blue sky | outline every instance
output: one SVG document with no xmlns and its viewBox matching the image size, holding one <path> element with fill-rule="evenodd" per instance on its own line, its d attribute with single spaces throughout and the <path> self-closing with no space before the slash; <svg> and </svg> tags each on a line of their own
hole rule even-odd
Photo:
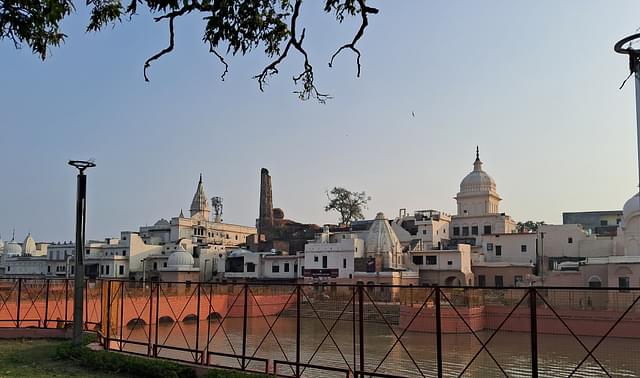
<svg viewBox="0 0 640 378">
<path fill-rule="evenodd" d="M 338 185 L 372 195 L 368 217 L 380 210 L 393 217 L 399 208 L 418 209 L 433 208 L 453 213 L 459 182 L 471 169 L 477 144 L 486 170 L 495 178 L 502 198 L 501 209 L 518 219 L 561 223 L 561 211 L 617 209 L 638 189 L 633 83 L 617 90 L 627 73 L 626 59 L 612 52 L 613 42 L 640 27 L 640 4 L 636 1 L 408 1 L 375 1 L 379 9 L 361 43 L 363 75 L 357 79 L 354 57 L 346 51 L 330 70 L 326 63 L 336 47 L 350 39 L 357 26 L 353 21 L 340 25 L 321 12 L 321 2 L 305 1 L 302 17 L 308 26 L 306 41 L 320 89 L 335 96 L 327 105 L 297 101 L 291 77 L 301 69 L 300 57 L 292 55 L 262 94 L 252 78 L 268 61 L 258 50 L 246 57 L 229 57 L 230 71 L 224 83 L 219 80 L 222 68 L 201 42 L 202 24 L 196 15 L 176 22 L 176 51 L 151 65 L 149 84 L 142 77 L 143 61 L 167 44 L 167 27 L 143 15 L 94 35 L 83 33 L 88 18 L 82 7 L 63 25 L 69 39 L 43 63 L 26 48 L 16 51 L 8 41 L 0 43 L 0 233 L 6 241 L 14 227 L 20 239 L 30 230 L 37 240 L 69 240 L 73 239 L 75 182 L 74 172 L 65 162 L 72 158 L 95 158 L 98 166 L 89 172 L 88 237 L 101 238 L 177 215 L 181 208 L 188 209 L 200 172 L 204 174 L 207 196 L 224 196 L 225 221 L 252 225 L 258 213 L 259 168 L 267 167 L 273 175 L 274 205 L 283 208 L 288 218 L 320 224 L 337 220 L 337 215 L 324 213 L 325 189 Z"/>
</svg>

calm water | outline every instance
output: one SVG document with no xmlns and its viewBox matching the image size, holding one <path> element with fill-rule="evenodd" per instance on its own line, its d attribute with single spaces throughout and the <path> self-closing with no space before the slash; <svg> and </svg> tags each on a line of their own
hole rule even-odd
<svg viewBox="0 0 640 378">
<path fill-rule="evenodd" d="M 392 331 L 386 324 L 370 322 L 364 324 L 365 364 L 366 370 L 406 376 L 436 376 L 436 356 L 435 335 L 429 333 L 407 332 L 402 336 L 402 344 L 395 344 L 396 338 L 393 333 L 400 335 L 403 330 L 396 326 Z M 343 368 L 354 367 L 353 324 L 350 320 L 339 321 L 331 333 L 333 340 L 325 336 L 327 332 L 318 319 L 304 318 L 301 325 L 301 360 L 313 364 Z M 208 333 L 211 339 L 209 346 L 210 351 L 242 354 L 242 319 L 234 318 L 225 320 L 220 328 L 218 322 L 199 322 L 199 339 L 196 340 L 196 324 L 175 323 L 170 325 L 160 325 L 157 343 L 170 346 L 195 348 L 197 343 L 200 350 L 205 348 Z M 247 354 L 273 360 L 296 361 L 296 319 L 281 317 L 272 328 L 275 336 L 268 332 L 269 326 L 264 318 L 252 318 L 248 319 Z M 538 347 L 540 376 L 549 377 L 568 376 L 587 353 L 572 336 L 538 335 Z M 530 334 L 500 331 L 486 347 L 508 376 L 521 377 L 530 376 Z M 594 355 L 613 377 L 640 377 L 640 339 L 608 338 L 599 346 Z M 459 376 L 481 347 L 472 334 L 449 334 L 443 336 L 443 354 L 445 376 Z M 502 375 L 501 371 L 488 353 L 483 350 L 462 375 L 472 377 L 493 377 Z M 591 357 L 582 366 L 573 376 L 580 377 L 607 376 Z M 161 349 L 158 355 L 193 361 L 192 353 L 166 349 Z M 124 337 L 131 340 L 146 341 L 148 329 L 125 330 Z M 239 361 L 233 358 L 211 356 L 211 363 L 239 368 Z M 316 377 L 345 376 L 338 373 L 307 369 L 303 376 Z M 598 343 L 598 337 L 580 337 L 588 349 Z M 125 349 L 146 353 L 146 347 L 128 344 Z M 252 362 L 249 367 L 256 370 L 264 370 L 264 363 Z M 292 370 L 287 366 L 278 366 L 278 371 L 283 374 L 291 374 Z M 477 335 L 483 340 L 487 340 L 492 332 L 486 331 Z M 334 320 L 327 319 L 325 323 L 328 329 L 333 325 Z M 269 323 L 273 323 L 276 317 L 268 317 Z M 151 334 L 152 342 L 157 335 Z"/>
</svg>

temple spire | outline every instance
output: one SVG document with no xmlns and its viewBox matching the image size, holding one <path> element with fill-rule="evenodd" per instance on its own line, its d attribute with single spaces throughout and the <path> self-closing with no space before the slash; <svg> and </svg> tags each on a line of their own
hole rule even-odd
<svg viewBox="0 0 640 378">
<path fill-rule="evenodd" d="M 482 162 L 479 157 L 479 148 L 480 147 L 476 146 L 476 158 L 474 162 L 474 171 L 482 171 Z"/>
<path fill-rule="evenodd" d="M 190 209 L 190 213 L 192 218 L 197 215 L 198 215 L 205 220 L 208 220 L 210 210 L 207 197 L 205 193 L 202 178 L 202 174 L 200 174 L 199 183 L 198 181 L 197 189 L 192 201 Z"/>
</svg>

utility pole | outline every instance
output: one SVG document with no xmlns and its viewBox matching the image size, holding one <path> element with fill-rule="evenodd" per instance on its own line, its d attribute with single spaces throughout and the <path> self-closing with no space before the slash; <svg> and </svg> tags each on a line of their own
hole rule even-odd
<svg viewBox="0 0 640 378">
<path fill-rule="evenodd" d="M 77 182 L 76 221 L 75 257 L 74 280 L 74 302 L 73 325 L 73 344 L 77 346 L 81 345 L 83 337 L 83 306 L 84 302 L 83 298 L 85 282 L 84 255 L 86 216 L 86 176 L 83 172 L 88 168 L 95 167 L 95 163 L 91 161 L 70 160 L 68 164 L 78 169 Z"/>
</svg>

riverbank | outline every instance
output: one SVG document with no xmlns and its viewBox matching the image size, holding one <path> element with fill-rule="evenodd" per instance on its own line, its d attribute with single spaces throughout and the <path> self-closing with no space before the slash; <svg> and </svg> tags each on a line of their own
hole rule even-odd
<svg viewBox="0 0 640 378">
<path fill-rule="evenodd" d="M 92 351 L 85 347 L 80 348 L 71 346 L 67 340 L 39 339 L 8 339 L 0 341 L 0 377 L 94 377 L 98 378 L 131 377 L 164 377 L 187 378 L 196 377 L 196 371 L 188 365 L 179 364 L 161 360 L 156 360 L 103 351 Z M 202 377 L 209 378 L 227 377 L 234 378 L 262 378 L 268 376 L 247 374 L 241 372 L 221 370 L 208 370 Z"/>
</svg>

